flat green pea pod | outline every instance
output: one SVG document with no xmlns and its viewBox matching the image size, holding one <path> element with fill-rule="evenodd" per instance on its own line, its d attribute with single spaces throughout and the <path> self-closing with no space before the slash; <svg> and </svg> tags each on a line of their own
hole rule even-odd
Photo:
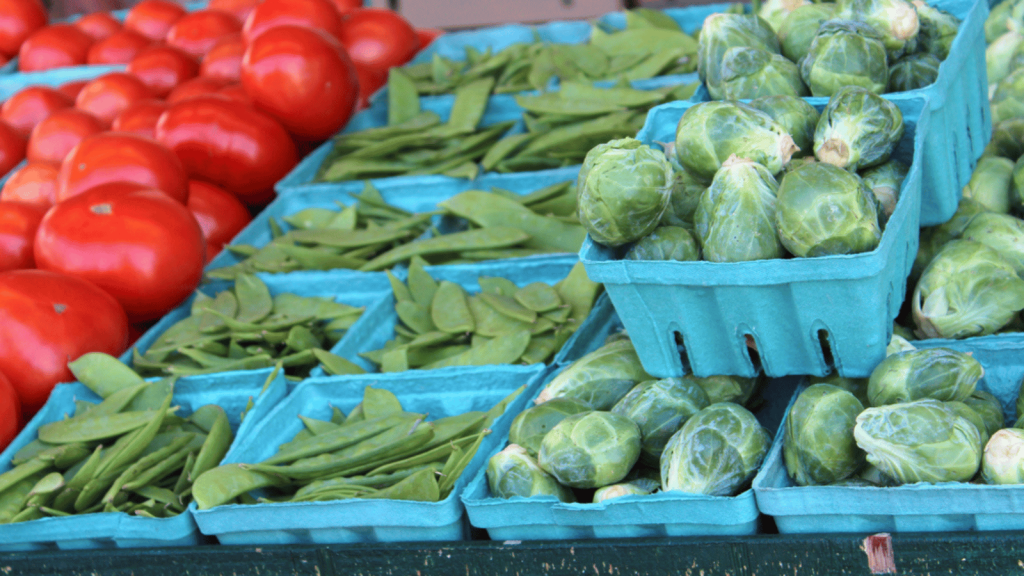
<svg viewBox="0 0 1024 576">
<path fill-rule="evenodd" d="M 608 410 L 632 389 L 636 384 L 653 378 L 645 372 L 633 346 L 629 340 L 619 340 L 605 345 L 579 359 L 549 382 L 534 401 L 538 405 L 555 398 L 569 398 L 586 404 L 596 410 Z"/>
<path fill-rule="evenodd" d="M 128 367 L 112 356 L 98 352 L 91 352 L 82 355 L 75 360 L 68 363 L 68 367 L 79 381 L 103 398 L 108 396 L 121 389 L 146 383 L 141 377 Z"/>
<path fill-rule="evenodd" d="M 194 480 L 192 495 L 200 510 L 205 510 L 230 502 L 240 495 L 245 494 L 256 489 L 283 485 L 288 483 L 280 478 L 272 475 L 244 468 L 238 464 L 227 464 L 208 471 Z"/>
<path fill-rule="evenodd" d="M 938 401 L 932 399 L 865 409 L 858 417 L 854 435 L 858 446 L 867 453 L 867 461 L 900 484 L 952 482 L 965 482 L 974 477 L 981 463 L 982 451 L 979 434 L 975 425 Z"/>
<path fill-rule="evenodd" d="M 684 261 L 695 261 L 700 259 L 700 250 L 696 241 L 689 231 L 681 227 L 663 225 L 658 227 L 650 234 L 641 239 L 628 250 L 624 258 L 628 260 L 645 260 L 650 261 L 661 260 Z"/>
<path fill-rule="evenodd" d="M 717 172 L 711 185 L 701 197 L 695 216 L 695 232 L 700 241 L 704 258 L 713 262 L 735 262 L 781 258 L 785 253 L 779 238 L 776 221 L 776 195 L 778 184 L 768 169 L 761 165 L 734 155 L 724 162 L 721 169 Z"/>
<path fill-rule="evenodd" d="M 998 399 L 990 393 L 985 391 L 976 389 L 971 395 L 962 401 L 965 404 L 974 410 L 981 417 L 984 422 L 988 436 L 992 435 L 997 431 L 1004 427 L 1005 421 L 1002 405 Z"/>
<path fill-rule="evenodd" d="M 575 488 L 596 488 L 615 483 L 625 478 L 639 458 L 641 447 L 641 435 L 639 427 L 627 417 L 604 411 L 592 411 L 569 416 L 558 423 L 543 439 L 537 461 L 541 468 L 553 476 L 563 485 Z"/>
<path fill-rule="evenodd" d="M 645 496 L 651 494 L 660 488 L 660 484 L 657 480 L 642 478 L 626 482 L 620 483 L 600 488 L 594 492 L 593 502 L 595 504 L 622 497 L 629 496 Z"/>
<path fill-rule="evenodd" d="M 641 431 L 642 441 L 640 463 L 651 466 L 657 466 L 665 446 L 673 434 L 692 416 L 710 404 L 708 396 L 700 386 L 692 381 L 680 378 L 669 378 L 639 383 L 616 404 L 611 411 L 624 416 L 634 421 Z"/>
<path fill-rule="evenodd" d="M 865 456 L 853 440 L 853 431 L 857 417 L 864 408 L 860 401 L 847 391 L 828 384 L 815 384 L 801 392 L 787 416 L 784 435 L 783 453 L 787 470 L 798 486 L 831 484 L 851 476 L 863 466 Z"/>
<path fill-rule="evenodd" d="M 222 408 L 218 407 L 217 415 L 209 431 L 205 442 L 197 455 L 190 474 L 193 479 L 210 469 L 218 465 L 225 455 L 233 439 L 228 419 Z"/>
<path fill-rule="evenodd" d="M 520 413 L 512 422 L 509 434 L 509 443 L 522 447 L 531 457 L 537 458 L 543 438 L 552 428 L 568 416 L 590 411 L 592 409 L 587 405 L 569 398 L 555 398 L 530 408 Z"/>
<path fill-rule="evenodd" d="M 814 134 L 814 152 L 817 160 L 848 170 L 855 171 L 883 163 L 888 159 L 905 132 L 902 114 L 896 105 L 867 89 L 856 86 L 847 86 L 835 91 L 822 113 Z"/>
<path fill-rule="evenodd" d="M 905 352 L 889 356 L 874 369 L 869 380 L 867 391 L 870 405 L 874 407 L 915 401 L 929 398 L 942 401 L 962 401 L 970 396 L 984 373 L 982 365 L 968 354 L 946 348 L 933 348 Z"/>
<path fill-rule="evenodd" d="M 981 466 L 982 477 L 986 483 L 995 485 L 1004 484 L 1024 484 L 1024 430 L 1013 428 L 997 430 L 985 446 Z"/>
</svg>

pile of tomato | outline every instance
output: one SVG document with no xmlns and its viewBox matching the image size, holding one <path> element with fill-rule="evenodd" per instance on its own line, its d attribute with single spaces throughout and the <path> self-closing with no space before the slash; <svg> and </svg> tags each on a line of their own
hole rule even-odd
<svg viewBox="0 0 1024 576">
<path fill-rule="evenodd" d="M 124 64 L 126 70 L 57 86 L 29 86 L 0 105 L 0 176 L 26 161 L 0 189 L 0 450 L 45 402 L 55 383 L 72 380 L 66 363 L 91 350 L 120 355 L 146 327 L 188 298 L 201 281 L 203 266 L 274 197 L 273 185 L 295 167 L 301 156 L 344 127 L 354 112 L 386 81 L 388 69 L 405 63 L 439 31 L 418 31 L 393 11 L 361 8 L 362 0 L 211 0 L 206 9 L 190 12 L 170 0 L 144 0 L 129 11 L 123 23 L 106 13 L 89 14 L 73 22 L 48 25 L 40 0 L 0 0 L 0 60 L 17 58 L 19 70 L 26 72 L 81 65 Z"/>
</svg>

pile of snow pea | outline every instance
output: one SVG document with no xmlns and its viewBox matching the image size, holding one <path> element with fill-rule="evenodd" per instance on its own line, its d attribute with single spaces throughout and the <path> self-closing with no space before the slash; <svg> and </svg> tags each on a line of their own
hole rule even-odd
<svg viewBox="0 0 1024 576">
<path fill-rule="evenodd" d="M 262 248 L 241 244 L 227 245 L 228 251 L 245 258 L 240 263 L 207 272 L 207 278 L 232 280 L 241 274 L 261 272 L 281 273 L 302 270 L 352 269 L 374 271 L 405 263 L 414 257 L 420 257 L 435 265 L 464 263 L 507 258 L 516 258 L 548 253 L 576 253 L 586 234 L 575 215 L 576 196 L 573 182 L 568 181 L 541 188 L 526 196 L 500 189 L 467 191 L 442 202 L 435 212 L 411 213 L 389 204 L 368 181 L 362 193 L 353 196 L 357 203 L 334 210 L 323 208 L 308 208 L 282 218 L 289 231 L 272 217 L 268 220 L 273 240 Z"/>
<path fill-rule="evenodd" d="M 393 393 L 367 386 L 362 402 L 346 415 L 336 407 L 329 421 L 300 416 L 305 427 L 289 442 L 280 445 L 277 454 L 257 464 L 226 464 L 210 470 L 196 479 L 193 494 L 199 510 L 232 503 L 242 504 L 326 501 L 353 498 L 386 499 L 438 502 L 448 497 L 462 473 L 473 458 L 492 424 L 524 389 L 520 388 L 486 412 L 475 411 L 430 421 L 425 414 L 406 412 Z"/>
</svg>

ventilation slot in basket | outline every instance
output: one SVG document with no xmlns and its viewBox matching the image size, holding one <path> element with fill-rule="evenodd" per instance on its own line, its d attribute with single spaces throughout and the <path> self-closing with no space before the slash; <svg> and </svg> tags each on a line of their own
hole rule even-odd
<svg viewBox="0 0 1024 576">
<path fill-rule="evenodd" d="M 827 372 L 831 372 L 835 365 L 835 361 L 833 355 L 830 335 L 826 329 L 818 329 L 817 334 L 819 344 L 822 354 L 822 360 L 827 368 Z"/>
<path fill-rule="evenodd" d="M 750 364 L 753 368 L 755 374 L 760 372 L 762 368 L 757 342 L 756 341 L 752 334 L 746 333 L 748 334 L 744 334 L 744 339 L 742 346 L 745 351 Z"/>
<path fill-rule="evenodd" d="M 693 374 L 686 349 L 684 338 L 679 331 L 673 331 L 672 334 L 678 350 L 682 367 L 682 374 Z"/>
</svg>

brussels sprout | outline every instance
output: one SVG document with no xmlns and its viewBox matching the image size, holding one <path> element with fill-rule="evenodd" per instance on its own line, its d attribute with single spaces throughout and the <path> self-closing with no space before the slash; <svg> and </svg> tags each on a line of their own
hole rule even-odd
<svg viewBox="0 0 1024 576">
<path fill-rule="evenodd" d="M 782 24 L 789 15 L 802 6 L 812 5 L 808 0 L 766 0 L 761 5 L 758 11 L 758 15 L 776 31 L 780 30 Z"/>
<path fill-rule="evenodd" d="M 823 377 L 817 377 L 813 376 L 809 378 L 810 385 L 825 384 L 831 385 L 842 389 L 850 393 L 864 406 L 868 406 L 867 393 L 868 378 L 848 378 L 840 376 L 836 371 L 831 374 Z"/>
<path fill-rule="evenodd" d="M 858 476 L 858 478 L 865 480 L 875 486 L 884 487 L 898 486 L 899 482 L 888 476 L 876 467 L 870 464 L 868 464 L 863 468 Z"/>
<path fill-rule="evenodd" d="M 1024 281 L 1017 276 L 1013 265 L 995 250 L 980 243 L 966 240 L 954 240 L 945 245 L 937 254 L 922 274 L 912 295 L 912 312 L 918 332 L 927 338 L 963 338 L 993 334 L 1011 321 L 1018 311 L 1024 308 Z"/>
<path fill-rule="evenodd" d="M 1019 276 L 1024 272 L 1024 221 L 1009 215 L 986 212 L 975 216 L 964 231 L 962 238 L 984 244 L 994 249 L 1009 262 L 1013 265 Z"/>
<path fill-rule="evenodd" d="M 990 393 L 982 390 L 975 390 L 970 396 L 962 401 L 965 404 L 973 409 L 981 417 L 985 424 L 987 434 L 990 436 L 1004 427 L 1005 421 L 1002 405 L 998 399 Z"/>
<path fill-rule="evenodd" d="M 985 447 L 981 467 L 982 477 L 986 483 L 995 485 L 1002 484 L 1024 484 L 1024 430 L 1009 428 L 1000 430 L 992 435 Z"/>
<path fill-rule="evenodd" d="M 543 439 L 538 459 L 539 465 L 562 484 L 575 488 L 598 488 L 619 482 L 628 474 L 639 457 L 641 446 L 641 435 L 637 424 L 628 418 L 610 412 L 593 411 L 569 416 L 558 423 Z"/>
<path fill-rule="evenodd" d="M 728 158 L 734 155 L 756 162 L 766 167 L 773 175 L 779 173 L 798 149 L 790 135 L 768 115 L 742 103 L 717 101 L 697 104 L 686 111 L 681 118 L 676 131 L 675 152 L 680 163 L 692 175 L 710 182 Z"/>
<path fill-rule="evenodd" d="M 782 23 L 778 31 L 778 37 L 781 44 L 782 53 L 790 60 L 798 63 L 809 52 L 810 46 L 820 27 L 824 22 L 833 19 L 835 12 L 835 5 L 830 3 L 820 3 L 818 4 L 809 4 L 801 6 L 789 14 Z"/>
<path fill-rule="evenodd" d="M 722 375 L 706 377 L 700 377 L 688 375 L 682 379 L 694 382 L 704 390 L 709 400 L 709 405 L 726 402 L 743 405 L 748 402 L 756 389 L 759 381 L 757 377 L 751 378 L 736 376 L 728 376 Z"/>
<path fill-rule="evenodd" d="M 694 382 L 679 378 L 670 378 L 643 382 L 637 385 L 612 408 L 612 412 L 630 418 L 639 426 L 642 442 L 641 463 L 649 465 L 658 465 L 661 455 L 668 440 L 689 418 L 710 404 L 708 397 L 702 388 Z"/>
<path fill-rule="evenodd" d="M 568 398 L 555 398 L 541 404 L 531 407 L 522 412 L 513 420 L 509 434 L 509 442 L 522 447 L 533 457 L 537 457 L 543 437 L 560 421 L 570 415 L 591 411 L 590 407 L 578 401 Z"/>
<path fill-rule="evenodd" d="M 631 481 L 612 485 L 600 488 L 594 492 L 593 503 L 598 503 L 617 498 L 628 496 L 643 496 L 651 494 L 660 488 L 660 484 L 657 480 L 643 479 L 639 479 Z"/>
<path fill-rule="evenodd" d="M 889 344 L 886 349 L 886 357 L 908 351 L 913 351 L 917 349 L 914 345 L 898 334 L 893 333 Z"/>
<path fill-rule="evenodd" d="M 783 176 L 788 173 L 799 169 L 806 165 L 816 163 L 817 159 L 812 155 L 793 159 L 786 167 L 783 172 Z"/>
<path fill-rule="evenodd" d="M 703 194 L 695 215 L 695 231 L 700 242 L 705 259 L 714 262 L 733 262 L 783 257 L 784 253 L 776 228 L 776 192 L 778 185 L 771 173 L 763 166 L 751 161 L 739 159 L 734 156 L 725 162 L 714 178 L 712 184 Z"/>
<path fill-rule="evenodd" d="M 828 484 L 829 486 L 846 487 L 876 487 L 879 486 L 865 479 L 857 477 L 850 477 Z"/>
<path fill-rule="evenodd" d="M 722 84 L 722 64 L 725 53 L 729 48 L 738 47 L 762 48 L 772 53 L 780 53 L 780 48 L 774 30 L 767 22 L 755 15 L 749 15 L 718 13 L 707 17 L 704 22 L 699 39 L 698 56 L 698 71 L 700 80 L 705 83 L 712 98 L 718 100 L 723 99 Z"/>
<path fill-rule="evenodd" d="M 951 46 L 955 39 L 961 22 L 957 17 L 943 10 L 932 7 L 921 0 L 914 0 L 913 4 L 917 11 L 920 24 L 919 28 L 918 43 L 919 50 L 934 55 L 941 61 L 948 57 Z"/>
<path fill-rule="evenodd" d="M 836 4 L 836 18 L 862 22 L 872 27 L 881 35 L 890 61 L 894 61 L 903 55 L 914 51 L 920 26 L 918 12 L 912 4 L 903 0 L 838 0 Z"/>
<path fill-rule="evenodd" d="M 979 203 L 967 197 L 960 199 L 957 210 L 949 221 L 938 226 L 922 228 L 919 247 L 911 273 L 909 285 L 915 285 L 924 270 L 941 248 L 950 241 L 961 237 L 963 231 L 975 215 L 985 211 L 985 208 Z"/>
<path fill-rule="evenodd" d="M 737 404 L 719 403 L 705 408 L 692 417 L 670 439 L 664 450 L 660 466 L 663 491 L 679 490 L 688 493 L 722 496 L 731 496 L 755 475 L 770 447 L 771 438 L 752 413 Z"/>
<path fill-rule="evenodd" d="M 1010 65 L 1012 57 L 1024 40 L 1024 35 L 1016 32 L 1007 31 L 986 47 L 986 64 L 988 81 L 990 86 L 996 85 L 1011 72 Z"/>
<path fill-rule="evenodd" d="M 984 25 L 986 43 L 991 44 L 1008 30 L 1007 20 L 1009 19 L 1014 2 L 1001 2 L 992 7 Z"/>
<path fill-rule="evenodd" d="M 963 197 L 971 199 L 981 204 L 986 209 L 990 211 L 1005 214 L 1009 212 L 1011 204 L 1011 197 L 1010 193 L 1014 163 L 1009 159 L 996 156 L 981 156 L 970 180 L 963 189 Z"/>
<path fill-rule="evenodd" d="M 898 335 L 908 341 L 912 341 L 916 339 L 914 334 L 912 330 L 903 326 L 896 322 L 894 322 L 893 327 L 893 334 Z"/>
<path fill-rule="evenodd" d="M 852 435 L 857 416 L 865 408 L 852 394 L 841 388 L 827 384 L 814 384 L 799 394 L 787 417 L 784 434 L 783 454 L 787 470 L 796 483 L 800 486 L 829 484 L 851 476 L 864 465 L 864 453 L 857 448 Z"/>
<path fill-rule="evenodd" d="M 624 259 L 633 260 L 660 260 L 695 261 L 700 259 L 699 247 L 690 232 L 683 228 L 672 226 L 661 226 L 632 246 L 626 254 Z"/>
<path fill-rule="evenodd" d="M 534 401 L 538 406 L 554 398 L 570 398 L 586 404 L 596 410 L 606 410 L 611 408 L 639 382 L 653 379 L 644 370 L 631 342 L 627 339 L 609 343 L 579 359 L 549 382 Z"/>
<path fill-rule="evenodd" d="M 775 95 L 755 99 L 750 102 L 750 106 L 765 113 L 782 126 L 784 130 L 792 136 L 795 144 L 800 150 L 794 157 L 812 155 L 814 132 L 820 117 L 819 112 L 804 99 L 785 95 Z"/>
<path fill-rule="evenodd" d="M 865 252 L 875 249 L 880 242 L 881 232 L 878 220 L 877 201 L 858 176 L 830 164 L 814 163 L 787 173 L 780 184 L 777 195 L 778 202 L 776 216 L 779 234 L 783 245 L 796 256 L 808 257 Z"/>
<path fill-rule="evenodd" d="M 1011 175 L 1010 198 L 1011 212 L 1019 214 L 1024 210 L 1024 161 L 1024 155 L 1016 161 Z"/>
<path fill-rule="evenodd" d="M 757 48 L 741 47 L 734 47 L 727 50 L 724 54 L 720 69 L 721 75 L 720 87 L 723 99 L 732 100 L 749 99 L 778 94 L 798 97 L 810 94 L 801 78 L 797 65 L 781 55 Z"/>
<path fill-rule="evenodd" d="M 885 163 L 863 171 L 860 175 L 866 186 L 871 190 L 883 209 L 886 219 L 892 215 L 898 200 L 902 184 L 909 172 L 909 167 L 896 160 L 891 160 Z"/>
<path fill-rule="evenodd" d="M 954 411 L 960 416 L 971 422 L 979 432 L 979 446 L 983 449 L 990 437 L 985 421 L 979 414 L 964 402 L 944 402 L 943 404 Z"/>
<path fill-rule="evenodd" d="M 1017 69 L 998 82 L 990 99 L 992 118 L 992 123 L 997 123 L 1014 118 L 1024 117 L 1024 69 Z"/>
<path fill-rule="evenodd" d="M 679 163 L 674 151 L 666 154 L 673 168 L 675 177 L 668 206 L 661 220 L 661 225 L 682 227 L 692 229 L 695 212 L 701 196 L 708 186 L 690 174 Z"/>
<path fill-rule="evenodd" d="M 909 402 L 928 398 L 943 401 L 962 401 L 973 393 L 978 382 L 984 374 L 984 369 L 979 362 L 967 354 L 947 348 L 931 348 L 905 352 L 887 357 L 873 370 L 868 383 L 869 404 L 873 407 Z"/>
<path fill-rule="evenodd" d="M 890 68 L 889 82 L 887 88 L 887 92 L 901 92 L 924 88 L 934 83 L 938 77 L 941 61 L 937 56 L 927 53 L 908 54 L 896 61 Z"/>
<path fill-rule="evenodd" d="M 544 496 L 553 496 L 564 502 L 575 502 L 573 492 L 560 484 L 552 476 L 545 472 L 523 447 L 511 444 L 490 458 L 486 472 L 491 493 L 495 496 L 501 498 Z"/>
<path fill-rule="evenodd" d="M 613 247 L 636 241 L 650 233 L 657 225 L 668 204 L 674 177 L 671 166 L 661 151 L 653 149 L 632 138 L 624 138 L 599 145 L 588 152 L 578 176 L 578 212 L 580 221 L 596 242 Z"/>
<path fill-rule="evenodd" d="M 885 46 L 879 33 L 866 24 L 849 20 L 831 20 L 822 24 L 811 43 L 807 54 L 799 63 L 802 78 L 814 96 L 830 96 L 846 86 L 859 86 L 876 93 L 883 93 L 888 83 L 888 63 Z"/>
<path fill-rule="evenodd" d="M 994 125 L 991 141 L 984 150 L 984 155 L 991 155 L 1003 157 L 1015 162 L 1024 154 L 1024 118 L 1014 118 Z"/>
<path fill-rule="evenodd" d="M 941 402 L 933 400 L 921 400 L 914 402 L 865 409 L 857 418 L 854 434 L 857 445 L 867 453 L 867 460 L 885 474 L 902 484 L 921 482 L 933 483 L 970 480 L 978 471 L 982 453 L 979 433 L 974 424 L 957 414 Z"/>
<path fill-rule="evenodd" d="M 624 340 L 630 342 L 628 332 L 624 328 L 614 331 L 607 336 L 603 344 L 605 345 L 610 344 L 614 342 Z"/>
<path fill-rule="evenodd" d="M 815 130 L 814 147 L 815 156 L 819 161 L 854 171 L 880 164 L 888 160 L 892 152 L 904 133 L 903 117 L 898 107 L 891 102 L 865 89 L 854 86 L 847 86 L 834 93 L 824 110 Z"/>
</svg>

